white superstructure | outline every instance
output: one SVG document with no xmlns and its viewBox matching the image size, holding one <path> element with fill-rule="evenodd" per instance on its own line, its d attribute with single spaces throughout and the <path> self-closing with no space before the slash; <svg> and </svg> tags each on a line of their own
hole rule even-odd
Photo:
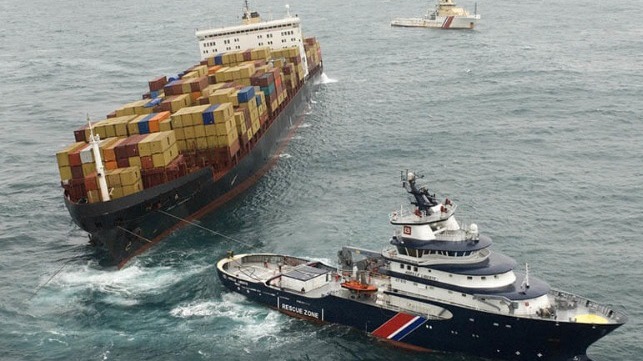
<svg viewBox="0 0 643 361">
<path fill-rule="evenodd" d="M 220 53 L 234 51 L 244 51 L 252 48 L 269 47 L 273 49 L 289 48 L 295 46 L 299 47 L 304 70 L 307 75 L 308 67 L 300 19 L 290 14 L 288 5 L 286 8 L 286 14 L 283 19 L 263 21 L 257 12 L 250 12 L 246 3 L 244 10 L 243 21 L 242 25 L 208 29 L 195 31 L 202 60 L 215 56 Z"/>
</svg>

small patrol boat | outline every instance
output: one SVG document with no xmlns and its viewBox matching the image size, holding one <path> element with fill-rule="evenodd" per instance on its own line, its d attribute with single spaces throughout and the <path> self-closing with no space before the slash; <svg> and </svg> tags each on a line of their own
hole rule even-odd
<svg viewBox="0 0 643 361">
<path fill-rule="evenodd" d="M 397 18 L 391 21 L 391 26 L 402 27 L 418 27 L 429 28 L 452 29 L 473 29 L 481 16 L 477 13 L 477 4 L 474 14 L 469 14 L 465 9 L 456 6 L 453 0 L 438 0 L 434 10 L 429 9 L 424 17 L 418 18 Z"/>
<path fill-rule="evenodd" d="M 338 265 L 331 265 L 312 259 L 269 253 L 229 255 L 217 263 L 217 272 L 222 283 L 231 290 L 294 317 L 351 326 L 375 337 L 409 349 L 460 352 L 494 359 L 515 360 L 587 360 L 586 351 L 590 345 L 624 324 L 628 317 L 608 306 L 568 292 L 553 289 L 545 282 L 529 275 L 528 266 L 523 273 L 516 270 L 517 262 L 507 256 L 491 251 L 492 240 L 481 233 L 475 224 L 461 225 L 455 218 L 456 205 L 448 199 L 440 203 L 425 187 L 417 187 L 414 173 L 402 172 L 403 187 L 412 195 L 412 210 L 399 209 L 389 215 L 391 223 L 397 228 L 386 249 L 375 251 L 345 246 L 338 253 Z"/>
</svg>

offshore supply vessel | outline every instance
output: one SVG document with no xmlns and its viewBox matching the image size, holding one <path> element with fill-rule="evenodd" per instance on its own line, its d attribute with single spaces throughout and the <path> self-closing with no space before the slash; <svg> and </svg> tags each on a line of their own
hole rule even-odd
<svg viewBox="0 0 643 361">
<path fill-rule="evenodd" d="M 74 222 L 89 234 L 91 244 L 99 250 L 101 264 L 123 266 L 134 256 L 143 252 L 178 227 L 218 207 L 249 187 L 275 163 L 279 153 L 301 121 L 323 69 L 320 46 L 315 37 L 303 37 L 300 18 L 287 12 L 283 19 L 263 21 L 257 12 L 250 11 L 246 0 L 241 25 L 195 31 L 202 60 L 175 77 L 162 76 L 149 82 L 149 89 L 140 100 L 126 104 L 99 121 L 87 124 L 74 132 L 76 142 L 56 153 L 66 206 Z"/>
<path fill-rule="evenodd" d="M 428 28 L 451 29 L 473 29 L 478 21 L 480 20 L 480 16 L 477 12 L 477 4 L 473 15 L 468 12 L 468 11 L 461 7 L 456 6 L 456 3 L 452 0 L 438 0 L 434 10 L 428 10 L 426 14 L 421 18 L 396 18 L 391 21 L 391 26 L 398 27 L 417 27 Z"/>
<path fill-rule="evenodd" d="M 399 209 L 390 215 L 390 223 L 397 227 L 388 247 L 379 252 L 352 247 L 344 247 L 339 251 L 337 267 L 314 260 L 278 254 L 230 254 L 217 263 L 217 273 L 223 284 L 229 289 L 294 317 L 351 326 L 396 345 L 420 351 L 429 350 L 466 353 L 494 359 L 517 360 L 588 360 L 586 353 L 588 346 L 625 323 L 627 318 L 624 314 L 585 298 L 568 292 L 552 289 L 542 280 L 530 276 L 526 265 L 524 273 L 515 271 L 516 263 L 513 259 L 490 250 L 492 239 L 481 234 L 475 224 L 461 226 L 455 218 L 456 205 L 451 201 L 438 202 L 426 187 L 418 187 L 413 173 L 402 173 L 403 185 L 412 196 L 413 209 Z"/>
</svg>

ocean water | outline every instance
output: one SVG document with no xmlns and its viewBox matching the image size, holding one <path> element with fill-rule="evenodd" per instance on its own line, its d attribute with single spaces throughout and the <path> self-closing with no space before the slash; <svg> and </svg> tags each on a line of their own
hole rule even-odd
<svg viewBox="0 0 643 361">
<path fill-rule="evenodd" d="M 0 359 L 7 360 L 449 360 L 478 360 L 466 355 L 410 352 L 388 346 L 355 330 L 334 325 L 315 325 L 279 314 L 225 290 L 216 279 L 214 263 L 231 249 L 240 252 L 275 252 L 333 260 L 343 244 L 381 250 L 392 233 L 386 214 L 407 200 L 399 181 L 399 172 L 407 168 L 423 173 L 430 189 L 459 203 L 459 220 L 474 223 L 494 240 L 494 249 L 529 264 L 531 275 L 547 280 L 553 287 L 570 290 L 627 312 L 630 322 L 588 349 L 594 361 L 643 360 L 643 303 L 641 233 L 643 226 L 643 42 L 642 7 L 634 0 L 479 2 L 482 19 L 475 32 L 391 28 L 388 21 L 397 16 L 421 16 L 432 3 L 387 0 L 355 1 L 288 1 L 292 12 L 302 18 L 305 34 L 319 38 L 326 72 L 298 132 L 275 167 L 249 191 L 199 221 L 201 225 L 231 237 L 223 239 L 196 227 L 185 227 L 120 271 L 98 267 L 84 233 L 73 225 L 63 204 L 54 153 L 73 140 L 72 131 L 83 123 L 87 114 L 97 120 L 122 104 L 137 99 L 155 76 L 174 74 L 199 61 L 194 29 L 237 23 L 243 2 L 237 0 L 164 2 L 7 0 L 0 3 L 0 167 Z M 250 1 L 266 17 L 281 17 L 285 2 Z M 472 11 L 472 0 L 458 2 Z"/>
</svg>

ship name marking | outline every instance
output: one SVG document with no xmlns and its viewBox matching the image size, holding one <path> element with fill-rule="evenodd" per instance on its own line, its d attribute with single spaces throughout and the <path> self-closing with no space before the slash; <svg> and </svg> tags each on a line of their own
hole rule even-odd
<svg viewBox="0 0 643 361">
<path fill-rule="evenodd" d="M 313 317 L 319 319 L 319 313 L 317 312 L 312 311 L 299 307 L 297 307 L 290 305 L 282 303 L 281 308 L 287 311 L 292 312 L 306 316 L 311 317 Z"/>
</svg>

